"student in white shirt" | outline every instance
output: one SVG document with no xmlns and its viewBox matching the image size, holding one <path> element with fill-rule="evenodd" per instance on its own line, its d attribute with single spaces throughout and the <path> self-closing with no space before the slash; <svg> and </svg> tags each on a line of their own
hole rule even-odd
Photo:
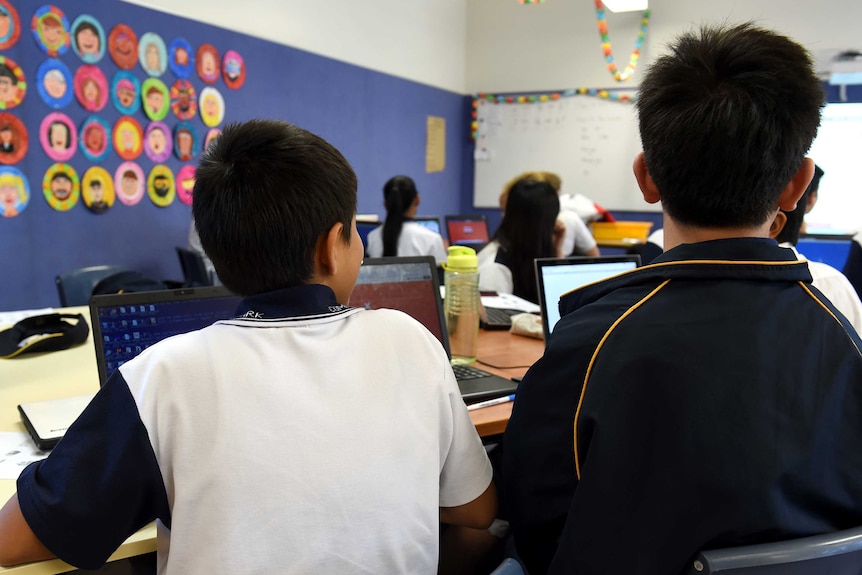
<svg viewBox="0 0 862 575">
<path fill-rule="evenodd" d="M 399 175 L 387 181 L 383 189 L 385 207 L 387 211 L 386 219 L 383 225 L 371 231 L 368 235 L 366 252 L 369 257 L 408 256 L 418 256 L 433 255 L 438 265 L 446 260 L 447 253 L 440 235 L 412 221 L 416 214 L 420 201 L 419 195 L 414 181 L 407 176 Z"/>
</svg>

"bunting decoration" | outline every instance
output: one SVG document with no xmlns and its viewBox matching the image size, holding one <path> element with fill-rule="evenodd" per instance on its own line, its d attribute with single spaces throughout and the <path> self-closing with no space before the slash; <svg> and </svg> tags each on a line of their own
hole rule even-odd
<svg viewBox="0 0 862 575">
<path fill-rule="evenodd" d="M 634 74 L 645 38 L 648 27 L 650 16 L 650 9 L 645 10 L 642 18 L 639 32 L 628 64 L 622 72 L 619 71 L 614 58 L 608 31 L 608 26 L 605 11 L 605 7 L 602 0 L 595 0 L 595 6 L 599 32 L 601 39 L 601 45 L 603 53 L 607 63 L 607 68 L 616 81 L 621 82 L 627 80 Z"/>
</svg>

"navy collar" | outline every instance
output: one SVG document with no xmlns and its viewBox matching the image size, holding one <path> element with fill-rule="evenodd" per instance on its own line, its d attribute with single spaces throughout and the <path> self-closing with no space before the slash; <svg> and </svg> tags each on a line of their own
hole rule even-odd
<svg viewBox="0 0 862 575">
<path fill-rule="evenodd" d="M 237 308 L 236 317 L 241 318 L 262 319 L 269 320 L 296 317 L 316 316 L 342 312 L 351 309 L 337 302 L 335 294 L 330 287 L 319 284 L 305 284 L 297 286 L 268 292 L 247 297 L 242 300 Z"/>
</svg>

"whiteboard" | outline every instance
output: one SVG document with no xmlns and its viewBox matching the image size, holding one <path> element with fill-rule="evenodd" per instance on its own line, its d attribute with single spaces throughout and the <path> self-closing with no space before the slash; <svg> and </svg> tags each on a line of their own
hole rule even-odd
<svg viewBox="0 0 862 575">
<path fill-rule="evenodd" d="M 556 172 L 563 180 L 563 193 L 580 193 L 610 210 L 659 211 L 660 205 L 649 205 L 644 202 L 632 172 L 632 161 L 641 148 L 634 104 L 585 95 L 577 95 L 553 101 L 528 104 L 502 103 L 479 100 L 477 110 L 478 125 L 475 152 L 474 206 L 478 208 L 499 207 L 498 198 L 505 184 L 520 173 L 539 170 Z"/>
</svg>

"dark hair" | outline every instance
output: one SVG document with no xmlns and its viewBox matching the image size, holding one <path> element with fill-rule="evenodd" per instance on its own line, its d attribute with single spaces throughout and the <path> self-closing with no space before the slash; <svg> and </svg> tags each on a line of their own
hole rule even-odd
<svg viewBox="0 0 862 575">
<path fill-rule="evenodd" d="M 820 180 L 825 173 L 820 167 L 815 165 L 815 170 L 814 175 L 805 192 L 798 202 L 796 208 L 792 211 L 783 211 L 787 218 L 784 226 L 780 233 L 774 238 L 780 243 L 790 243 L 795 246 L 798 242 L 801 228 L 804 218 L 809 197 L 817 192 Z"/>
<path fill-rule="evenodd" d="M 405 213 L 411 206 L 418 194 L 414 181 L 409 176 L 400 175 L 390 178 L 383 187 L 384 203 L 387 211 L 387 215 L 382 229 L 383 249 L 383 256 L 397 256 L 397 249 L 398 241 L 405 219 Z"/>
<path fill-rule="evenodd" d="M 668 55 L 662 56 L 652 65 L 640 85 L 636 103 L 646 166 L 660 193 L 664 211 L 682 224 L 718 228 L 761 225 L 771 215 L 784 188 L 797 172 L 817 132 L 824 93 L 807 50 L 786 37 L 747 23 L 731 27 L 702 27 L 698 33 L 688 33 L 677 39 Z"/>
<path fill-rule="evenodd" d="M 57 180 L 64 179 L 68 181 L 71 181 L 71 177 L 65 172 L 59 171 L 61 172 L 58 172 L 53 175 L 51 180 L 52 182 Z M 97 180 L 92 180 L 95 181 Z"/>
<path fill-rule="evenodd" d="M 101 43 L 102 39 L 99 31 L 94 24 L 88 21 L 82 21 L 75 29 L 73 34 L 75 37 L 76 43 L 77 45 L 77 37 L 79 33 L 85 30 L 89 30 L 94 33 L 99 40 L 101 48 Z M 77 47 L 80 49 L 80 46 Z"/>
<path fill-rule="evenodd" d="M 510 189 L 504 214 L 494 238 L 499 244 L 506 264 L 512 272 L 514 294 L 533 302 L 537 302 L 538 298 L 534 267 L 534 258 L 556 257 L 553 239 L 553 232 L 560 205 L 557 193 L 549 183 L 524 178 L 515 183 Z"/>
<path fill-rule="evenodd" d="M 344 225 L 342 239 L 349 244 L 357 205 L 357 181 L 353 170 L 340 152 L 322 138 L 295 126 L 281 121 L 257 119 L 228 125 L 205 151 L 196 170 L 192 211 L 203 249 L 211 260 L 222 283 L 235 293 L 245 296 L 306 283 L 315 271 L 315 250 L 319 240 L 338 222 Z"/>
<path fill-rule="evenodd" d="M 7 77 L 11 79 L 13 85 L 18 85 L 18 80 L 11 68 L 5 63 L 0 65 L 0 77 Z"/>
</svg>

